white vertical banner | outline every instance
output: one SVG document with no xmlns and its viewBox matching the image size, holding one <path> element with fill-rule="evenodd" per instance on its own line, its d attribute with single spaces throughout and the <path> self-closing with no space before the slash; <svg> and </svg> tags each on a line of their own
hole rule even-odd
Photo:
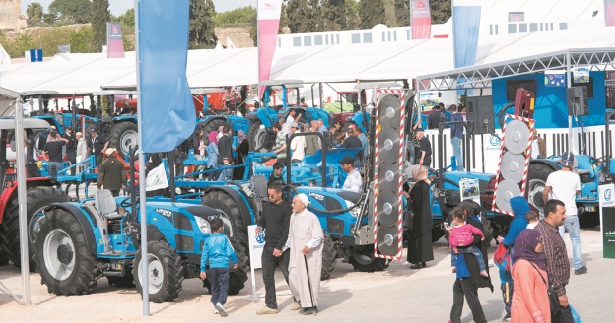
<svg viewBox="0 0 615 323">
<path fill-rule="evenodd" d="M 605 236 L 604 235 L 604 225 L 602 207 L 615 207 L 615 184 L 611 183 L 612 184 L 607 184 L 599 185 L 599 209 L 600 223 L 601 237 Z M 602 245 L 602 238 L 601 240 L 600 240 Z"/>
<path fill-rule="evenodd" d="M 247 228 L 248 232 L 248 236 L 250 264 L 250 270 L 252 289 L 252 298 L 250 299 L 256 300 L 256 287 L 254 270 L 262 268 L 261 257 L 265 243 L 265 231 L 258 234 L 255 233 L 257 227 L 256 225 L 252 225 Z"/>
</svg>

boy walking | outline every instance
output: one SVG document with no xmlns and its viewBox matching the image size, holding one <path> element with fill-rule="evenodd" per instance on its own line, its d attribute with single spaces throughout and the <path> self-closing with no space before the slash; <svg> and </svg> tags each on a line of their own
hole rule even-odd
<svg viewBox="0 0 615 323">
<path fill-rule="evenodd" d="M 233 268 L 237 268 L 237 263 L 238 259 L 229 239 L 223 232 L 224 228 L 224 224 L 221 219 L 215 218 L 210 223 L 212 234 L 204 243 L 201 261 L 201 269 L 200 278 L 204 280 L 208 277 L 211 284 L 211 301 L 214 306 L 214 314 L 219 314 L 223 317 L 229 316 L 224 307 L 227 300 L 230 276 L 229 275 L 229 260 L 235 264 Z M 209 262 L 209 278 L 205 271 L 208 260 Z"/>
</svg>

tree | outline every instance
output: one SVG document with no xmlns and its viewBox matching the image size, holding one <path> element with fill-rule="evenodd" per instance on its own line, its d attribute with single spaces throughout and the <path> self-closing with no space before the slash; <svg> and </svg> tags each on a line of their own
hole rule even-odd
<svg viewBox="0 0 615 323">
<path fill-rule="evenodd" d="M 360 25 L 361 29 L 370 29 L 379 24 L 385 24 L 385 12 L 384 7 L 383 0 L 361 0 L 360 5 L 360 9 L 359 13 L 361 21 Z"/>
<path fill-rule="evenodd" d="M 343 30 L 346 23 L 345 4 L 345 0 L 328 0 L 326 1 L 322 1 L 321 5 L 322 15 L 322 27 L 323 31 L 336 31 Z"/>
<path fill-rule="evenodd" d="M 190 0 L 190 12 L 189 35 L 189 49 L 215 48 L 218 39 L 215 33 L 215 6 L 212 0 Z"/>
<path fill-rule="evenodd" d="M 94 35 L 92 47 L 95 49 L 98 48 L 102 48 L 102 45 L 106 43 L 106 25 L 109 19 L 110 15 L 108 8 L 109 8 L 109 4 L 108 0 L 93 0 L 92 9 L 91 21 Z"/>
<path fill-rule="evenodd" d="M 396 26 L 400 27 L 405 26 L 409 26 L 410 22 L 410 12 L 409 1 L 407 0 L 395 0 L 395 5 L 394 3 L 395 10 L 396 22 L 397 22 Z"/>
<path fill-rule="evenodd" d="M 236 9 L 222 13 L 217 13 L 215 17 L 216 27 L 230 26 L 245 25 L 250 25 L 252 20 L 253 16 L 256 16 L 256 9 L 250 6 Z"/>
<path fill-rule="evenodd" d="M 49 13 L 59 16 L 60 22 L 63 24 L 82 24 L 90 22 L 92 1 L 87 0 L 55 0 L 49 5 L 48 9 Z"/>
<path fill-rule="evenodd" d="M 451 1 L 447 0 L 430 0 L 430 7 L 432 20 L 432 24 L 443 24 L 447 22 L 451 16 Z"/>
<path fill-rule="evenodd" d="M 310 32 L 312 25 L 316 24 L 317 22 L 311 20 L 312 15 L 310 13 L 308 7 L 308 0 L 289 0 L 286 7 L 286 12 L 288 19 L 288 26 L 292 34 L 293 33 L 299 33 Z"/>
<path fill-rule="evenodd" d="M 117 20 L 117 21 L 122 23 L 123 25 L 128 26 L 134 27 L 135 21 L 134 8 L 130 8 L 132 9 L 128 9 L 124 14 L 119 16 Z"/>
<path fill-rule="evenodd" d="M 28 5 L 27 10 L 28 22 L 33 25 L 37 25 L 41 23 L 43 18 L 43 8 L 40 3 L 36 2 L 33 2 Z"/>
<path fill-rule="evenodd" d="M 346 19 L 345 24 L 345 30 L 354 30 L 360 28 L 360 19 L 359 15 L 360 3 L 353 0 L 346 0 L 344 5 L 345 19 Z"/>
</svg>

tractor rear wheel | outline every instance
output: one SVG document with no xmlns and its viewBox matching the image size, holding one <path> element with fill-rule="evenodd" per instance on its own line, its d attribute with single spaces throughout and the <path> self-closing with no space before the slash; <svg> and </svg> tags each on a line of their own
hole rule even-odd
<svg viewBox="0 0 615 323">
<path fill-rule="evenodd" d="M 40 229 L 35 244 L 35 259 L 39 265 L 38 270 L 41 276 L 41 284 L 46 285 L 49 293 L 68 296 L 88 294 L 96 287 L 99 274 L 94 256 L 89 251 L 83 229 L 77 219 L 71 214 L 65 210 L 57 209 L 47 213 L 39 222 Z"/>
<path fill-rule="evenodd" d="M 203 127 L 204 133 L 208 134 L 212 131 L 217 131 L 220 126 L 230 125 L 229 124 L 225 118 L 217 117 L 207 121 Z M 203 136 L 204 145 L 209 145 L 209 142 L 208 135 Z"/>
<path fill-rule="evenodd" d="M 14 198 L 4 218 L 3 223 L 0 227 L 0 237 L 1 247 L 5 252 L 7 257 L 15 266 L 20 267 L 21 262 L 20 247 L 19 212 L 19 202 L 17 198 Z M 62 190 L 51 187 L 35 187 L 27 190 L 27 221 L 29 225 L 33 217 L 41 215 L 43 209 L 52 203 L 59 202 L 65 202 L 70 201 L 69 196 L 65 194 Z M 36 271 L 36 262 L 32 261 L 34 252 L 32 243 L 29 248 L 30 252 L 30 271 Z"/>
<path fill-rule="evenodd" d="M 124 160 L 128 154 L 130 147 L 138 144 L 138 125 L 132 122 L 125 121 L 114 125 L 110 132 L 109 137 L 109 147 L 117 149 L 119 157 Z"/>
<path fill-rule="evenodd" d="M 234 199 L 227 194 L 221 191 L 212 191 L 204 195 L 201 201 L 202 205 L 210 207 L 220 211 L 224 222 L 225 230 L 228 234 L 230 238 L 236 238 L 245 251 L 249 248 L 247 229 L 244 224 L 242 218 L 239 207 Z"/>
<path fill-rule="evenodd" d="M 142 278 L 144 274 L 148 275 L 149 295 L 151 301 L 156 303 L 169 302 L 177 298 L 182 289 L 183 275 L 183 269 L 180 256 L 166 242 L 160 241 L 148 241 L 148 256 L 147 254 L 148 267 L 145 274 L 140 266 L 142 259 L 142 250 L 138 249 L 136 257 L 133 263 L 133 274 L 138 293 L 143 294 L 142 282 Z"/>
<path fill-rule="evenodd" d="M 355 246 L 351 257 L 349 257 L 349 261 L 353 266 L 355 271 L 365 272 L 369 272 L 382 271 L 388 267 L 386 259 L 382 258 L 376 258 L 374 254 L 374 244 L 359 246 Z"/>
<path fill-rule="evenodd" d="M 549 174 L 555 171 L 555 170 L 547 165 L 541 164 L 536 164 L 530 163 L 529 167 L 529 171 L 528 175 L 529 179 L 527 187 L 528 193 L 528 200 L 529 204 L 535 207 L 539 212 L 541 219 L 544 215 L 544 203 L 542 195 L 545 187 L 545 184 Z"/>
<path fill-rule="evenodd" d="M 256 120 L 250 125 L 247 136 L 248 134 L 249 151 L 255 151 L 259 152 L 263 149 L 267 149 L 273 146 L 271 141 L 268 137 L 268 130 L 262 126 L 262 121 Z"/>
<path fill-rule="evenodd" d="M 244 287 L 247 280 L 247 273 L 249 270 L 249 259 L 245 249 L 242 246 L 236 239 L 231 237 L 230 240 L 233 247 L 238 258 L 237 269 L 229 273 L 230 278 L 229 283 L 229 288 L 228 295 L 237 295 Z M 210 281 L 206 278 L 203 282 L 203 286 L 211 292 L 211 285 Z"/>
<path fill-rule="evenodd" d="M 333 270 L 336 263 L 337 253 L 337 246 L 335 242 L 330 235 L 326 234 L 325 233 L 323 242 L 322 259 L 321 276 L 321 280 L 325 280 L 330 278 L 330 275 Z"/>
</svg>

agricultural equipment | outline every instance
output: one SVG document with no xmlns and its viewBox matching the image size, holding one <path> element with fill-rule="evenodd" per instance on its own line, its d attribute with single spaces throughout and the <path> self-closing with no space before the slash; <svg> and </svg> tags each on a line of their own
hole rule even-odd
<svg viewBox="0 0 615 323">
<path fill-rule="evenodd" d="M 251 124 L 250 120 L 240 116 L 232 115 L 216 114 L 220 112 L 215 106 L 219 104 L 224 104 L 224 99 L 226 96 L 226 90 L 222 89 L 192 89 L 191 92 L 192 93 L 198 119 L 197 122 L 197 126 L 204 130 L 206 134 L 208 134 L 212 131 L 217 131 L 220 126 L 230 125 L 235 133 L 241 130 L 246 134 L 248 134 Z M 203 138 L 205 145 L 210 144 L 207 135 Z M 210 102 L 210 97 L 216 100 L 215 102 Z"/>
<path fill-rule="evenodd" d="M 1 187 L 0 200 L 0 264 L 7 264 L 10 259 L 17 266 L 21 265 L 20 250 L 19 217 L 18 185 L 27 185 L 27 220 L 30 221 L 35 215 L 39 215 L 45 207 L 52 203 L 69 201 L 70 199 L 61 189 L 55 188 L 59 183 L 53 179 L 41 175 L 35 159 L 36 154 L 34 144 L 34 140 L 41 131 L 49 129 L 49 125 L 46 121 L 33 118 L 27 118 L 23 121 L 26 143 L 26 165 L 18 166 L 15 160 L 7 160 L 7 142 L 13 151 L 16 147 L 14 139 L 15 131 L 15 120 L 7 119 L 0 120 L 0 178 Z M 27 178 L 26 183 L 17 183 L 16 167 L 26 167 Z M 34 270 L 36 265 L 32 262 L 29 267 Z"/>
<path fill-rule="evenodd" d="M 45 215 L 37 218 L 30 226 L 35 252 L 35 258 L 39 266 L 42 283 L 47 286 L 49 292 L 58 295 L 80 295 L 89 293 L 95 288 L 100 277 L 107 277 L 108 283 L 123 287 L 129 287 L 135 284 L 138 292 L 142 292 L 141 276 L 148 275 L 150 298 L 153 302 L 167 302 L 177 298 L 184 279 L 199 277 L 202 245 L 211 233 L 209 222 L 222 216 L 220 211 L 201 205 L 160 201 L 146 201 L 149 270 L 143 274 L 140 264 L 143 256 L 140 250 L 140 199 L 133 200 L 129 197 L 112 197 L 109 190 L 98 190 L 95 198 L 78 202 L 54 203 L 46 211 Z M 248 261 L 244 247 L 231 234 L 230 238 L 239 259 L 239 269 L 230 273 L 229 294 L 237 294 L 244 286 Z M 211 286 L 206 279 L 203 286 Z"/>
<path fill-rule="evenodd" d="M 401 248 L 401 227 L 397 227 L 398 219 L 401 219 L 401 187 L 398 187 L 401 161 L 397 157 L 403 146 L 399 139 L 403 121 L 403 109 L 398 95 L 373 92 L 378 104 L 367 111 L 372 115 L 370 126 L 369 139 L 372 147 L 379 147 L 379 154 L 372 154 L 363 167 L 365 181 L 360 193 L 325 187 L 329 180 L 320 180 L 320 186 L 287 186 L 286 197 L 290 199 L 296 193 L 305 193 L 309 198 L 310 203 L 308 209 L 317 216 L 325 234 L 321 275 L 322 280 L 328 278 L 338 257 L 348 257 L 350 264 L 358 271 L 378 271 L 386 269 L 389 259 L 399 259 Z M 203 191 L 202 204 L 220 210 L 223 218 L 239 241 L 244 247 L 248 245 L 247 227 L 255 223 L 261 215 L 263 203 L 267 203 L 267 177 L 259 174 L 250 176 L 250 184 L 213 185 Z M 311 168 L 320 168 L 320 178 L 327 178 L 331 176 L 327 171 L 328 158 L 324 156 L 329 153 L 325 150 L 321 150 L 320 161 Z M 290 142 L 300 136 L 317 135 L 326 148 L 327 138 L 318 133 L 296 133 L 288 137 L 287 154 L 290 154 Z M 287 162 L 286 169 L 287 183 L 294 183 L 295 166 Z M 379 135 L 376 135 L 376 119 L 379 123 Z M 375 174 L 379 174 L 376 181 L 369 181 Z M 395 94 L 402 96 L 401 92 Z"/>
<path fill-rule="evenodd" d="M 249 151 L 255 151 L 270 150 L 275 141 L 275 133 L 272 127 L 282 118 L 286 118 L 291 111 L 295 111 L 295 120 L 302 116 L 302 121 L 307 122 L 318 119 L 322 119 L 325 126 L 328 127 L 332 120 L 330 115 L 325 111 L 318 108 L 302 106 L 299 101 L 302 81 L 294 81 L 267 81 L 260 84 L 261 86 L 265 86 L 264 97 L 264 106 L 256 110 L 256 112 L 248 114 L 247 118 L 252 122 L 248 131 Z M 282 106 L 269 107 L 272 98 L 270 92 L 281 88 L 282 94 Z M 292 89 L 296 91 L 297 101 L 295 105 L 290 105 L 288 99 L 288 93 L 287 89 Z"/>
</svg>

